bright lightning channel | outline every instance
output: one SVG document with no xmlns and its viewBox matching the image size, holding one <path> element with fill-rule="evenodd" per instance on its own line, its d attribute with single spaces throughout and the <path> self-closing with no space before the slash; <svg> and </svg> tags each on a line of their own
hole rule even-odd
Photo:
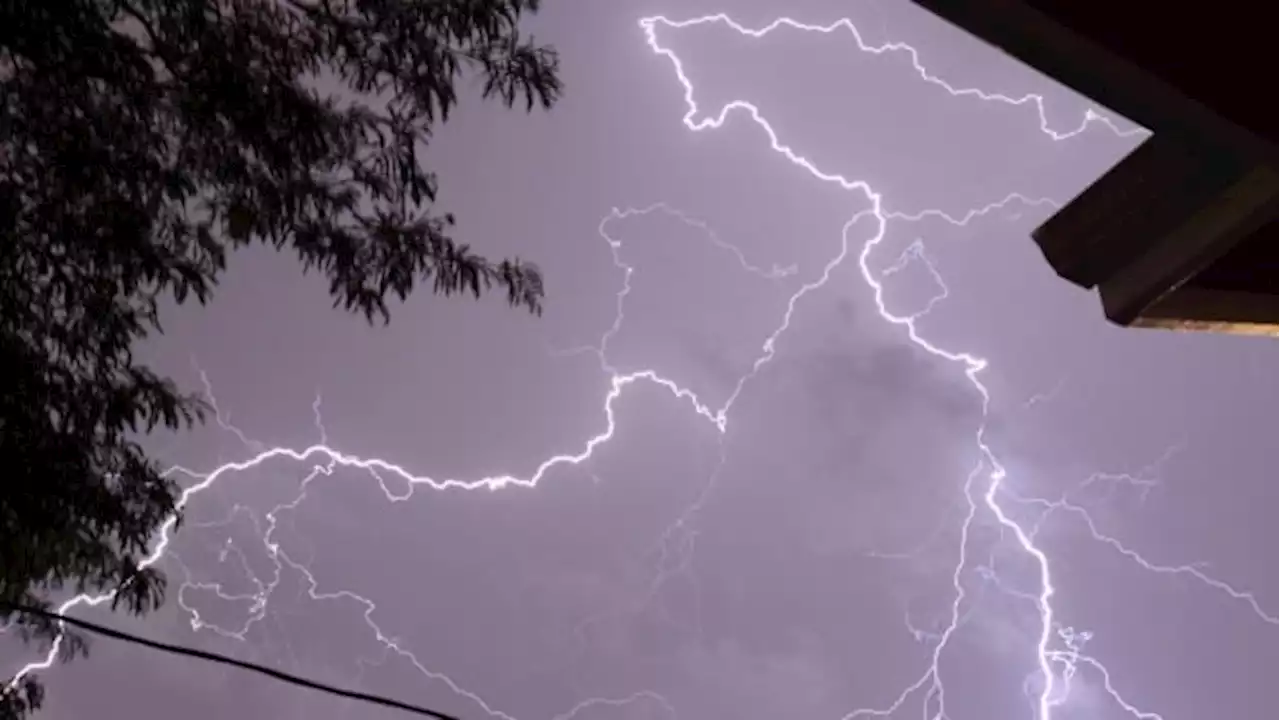
<svg viewBox="0 0 1280 720">
<path fill-rule="evenodd" d="M 744 270 L 768 280 L 781 280 L 797 274 L 797 267 L 762 269 L 751 264 L 739 248 L 719 239 L 707 225 L 666 204 L 612 211 L 598 228 L 623 276 L 614 321 L 595 346 L 571 351 L 595 353 L 611 384 L 602 402 L 605 428 L 585 441 L 580 451 L 549 456 L 527 476 L 499 475 L 467 480 L 416 475 L 388 459 L 356 457 L 330 446 L 321 418 L 319 395 L 312 406 L 320 441 L 305 448 L 267 447 L 247 437 L 218 409 L 209 379 L 200 373 L 220 426 L 238 437 L 254 454 L 246 460 L 226 463 L 205 474 L 176 465 L 167 472 L 190 476 L 195 482 L 181 491 L 180 508 L 225 477 L 279 460 L 313 464 L 294 499 L 273 508 L 262 517 L 238 504 L 222 525 L 244 512 L 256 527 L 275 569 L 266 583 L 252 574 L 244 555 L 231 543 L 222 552 L 223 559 L 234 553 L 254 586 L 254 593 L 227 594 L 216 584 L 187 581 L 178 594 L 179 605 L 189 613 L 192 627 L 243 640 L 254 624 L 266 616 L 269 599 L 287 567 L 307 581 L 309 597 L 316 600 L 349 600 L 365 608 L 363 618 L 385 650 L 383 660 L 359 660 L 360 667 L 379 664 L 392 652 L 494 718 L 516 720 L 444 674 L 430 669 L 374 621 L 375 602 L 348 590 L 322 592 L 307 565 L 287 555 L 274 536 L 281 513 L 296 509 L 307 496 L 311 481 L 340 467 L 367 471 L 378 481 L 389 501 L 406 501 L 420 486 L 435 490 L 498 490 L 514 486 L 534 488 L 554 470 L 582 465 L 615 434 L 615 403 L 628 388 L 645 383 L 665 390 L 725 435 L 732 407 L 752 379 L 774 358 L 777 341 L 786 331 L 801 299 L 826 285 L 836 269 L 850 257 L 850 232 L 866 222 L 875 228 L 855 256 L 883 321 L 904 330 L 908 340 L 929 354 L 960 366 L 981 400 L 983 421 L 974 436 L 982 458 L 963 484 L 967 507 L 953 578 L 955 593 L 948 626 L 935 635 L 931 663 L 923 674 L 886 707 L 853 710 L 844 719 L 891 716 L 915 693 L 926 688 L 924 703 L 936 706 L 935 720 L 946 718 L 945 692 L 938 666 L 952 636 L 963 623 L 966 592 L 961 578 L 968 566 L 968 533 L 980 511 L 989 512 L 1039 568 L 1039 592 L 1022 595 L 1038 607 L 1041 628 L 1035 646 L 1040 686 L 1033 699 L 1037 720 L 1049 720 L 1081 665 L 1090 667 L 1102 677 L 1105 690 L 1118 705 L 1139 719 L 1159 718 L 1130 704 L 1113 688 L 1106 666 L 1079 649 L 1089 635 L 1058 626 L 1051 600 L 1055 592 L 1048 557 L 1035 543 L 1035 528 L 1027 529 L 1010 517 L 999 502 L 1005 470 L 984 438 L 991 395 L 979 377 L 989 362 L 978 355 L 941 348 L 917 333 L 917 321 L 948 296 L 945 282 L 918 241 L 894 264 L 877 275 L 869 267 L 869 257 L 882 241 L 889 222 L 939 219 L 958 226 L 1012 204 L 1057 206 L 1052 200 L 1015 194 L 957 217 L 938 209 L 890 210 L 868 182 L 824 171 L 783 143 L 754 103 L 735 99 L 714 114 L 700 117 L 695 90 L 675 52 L 658 42 L 659 26 L 673 30 L 718 23 L 746 37 L 759 38 L 781 29 L 825 35 L 847 30 L 862 53 L 907 55 L 919 78 L 955 96 L 1036 109 L 1040 129 L 1055 142 L 1070 139 L 1096 123 L 1123 137 L 1145 133 L 1141 128 L 1124 129 L 1090 108 L 1076 128 L 1065 132 L 1051 129 L 1042 95 L 1015 97 L 952 85 L 924 68 L 917 50 L 906 43 L 867 44 L 850 19 L 817 26 L 782 17 L 760 28 L 745 27 L 724 13 L 677 21 L 655 15 L 638 21 L 650 50 L 669 61 L 682 88 L 686 112 L 681 122 L 692 132 L 720 129 L 733 113 L 746 114 L 767 136 L 770 148 L 820 182 L 836 184 L 865 198 L 870 207 L 855 214 L 842 228 L 840 252 L 824 266 L 817 278 L 800 286 L 789 298 L 780 322 L 765 340 L 755 361 L 718 408 L 702 401 L 696 393 L 652 368 L 621 373 L 608 362 L 608 343 L 621 330 L 634 268 L 622 260 L 622 244 L 607 234 L 608 223 L 662 211 L 703 231 L 711 243 L 733 255 Z M 885 306 L 883 281 L 911 262 L 923 262 L 942 291 L 923 309 L 910 315 L 896 315 Z M 184 598 L 184 592 L 197 588 L 250 604 L 249 620 L 238 630 L 209 625 Z M 1191 566 L 1158 566 L 1101 533 L 1086 519 L 1095 537 L 1153 572 L 1185 573 L 1239 600 L 1246 600 L 1263 620 L 1275 624 L 1275 617 L 1261 609 L 1252 595 L 1238 591 Z M 570 720 L 589 708 L 650 703 L 674 718 L 676 710 L 659 692 L 643 690 L 623 697 L 586 699 L 552 720 Z M 141 563 L 144 568 L 172 555 L 173 518 L 160 527 L 153 550 Z M 63 613 L 108 602 L 112 596 L 82 594 L 69 599 L 57 608 Z M 58 637 L 45 657 L 18 670 L 13 680 L 54 665 L 62 640 Z M 724 462 L 723 443 L 721 461 L 702 493 L 673 528 L 685 522 L 704 501 Z M 1041 503 L 1048 511 L 1086 512 L 1069 503 L 1017 498 L 1021 502 Z M 396 495 L 384 481 L 387 476 L 398 478 L 409 489 Z M 691 536 L 685 537 L 685 553 L 690 552 Z M 1061 668 L 1062 690 L 1054 666 Z M 985 472 L 985 490 L 977 491 Z"/>
<path fill-rule="evenodd" d="M 976 478 L 985 470 L 988 478 L 981 502 L 1039 568 L 1039 591 L 1035 599 L 1040 618 L 1040 632 L 1034 647 L 1041 687 L 1034 700 L 1035 718 L 1049 720 L 1064 698 L 1057 690 L 1056 663 L 1062 666 L 1064 682 L 1075 675 L 1081 655 L 1057 625 L 1052 600 L 1055 592 L 1048 555 L 1034 542 L 1034 534 L 1011 517 L 997 499 L 1004 490 L 1005 469 L 985 438 L 991 397 L 980 377 L 989 360 L 971 353 L 941 348 L 919 334 L 916 322 L 948 294 L 944 280 L 917 244 L 913 255 L 923 261 L 942 290 L 922 311 L 908 315 L 893 314 L 884 303 L 883 271 L 878 277 L 867 262 L 873 250 L 884 240 L 889 220 L 917 220 L 933 216 L 961 225 L 989 208 L 971 212 L 958 220 L 935 208 L 913 213 L 886 210 L 883 198 L 866 180 L 856 180 L 822 170 L 783 142 L 755 104 L 738 99 L 723 105 L 716 115 L 702 115 L 695 99 L 696 91 L 677 54 L 658 41 L 658 26 L 678 29 L 717 23 L 745 36 L 759 38 L 782 28 L 827 34 L 843 30 L 849 32 L 862 52 L 878 55 L 893 52 L 907 55 L 919 77 L 946 90 L 953 97 L 970 96 L 1011 105 L 1033 105 L 1039 117 L 1041 130 L 1054 141 L 1066 140 L 1085 131 L 1091 123 L 1099 122 L 1121 136 L 1145 133 L 1141 127 L 1123 131 L 1107 118 L 1090 108 L 1077 128 L 1063 133 L 1050 128 L 1043 96 L 1031 94 L 1019 98 L 956 87 L 927 71 L 914 47 L 903 43 L 867 44 L 849 18 L 826 25 L 808 24 L 782 17 L 760 28 L 747 28 L 724 13 L 677 21 L 656 15 L 639 21 L 651 49 L 669 60 L 683 89 L 686 112 L 681 121 L 693 132 L 721 128 L 733 112 L 745 113 L 766 134 L 771 149 L 819 181 L 860 193 L 872 206 L 854 215 L 843 227 L 841 253 L 826 269 L 816 286 L 820 288 L 848 252 L 850 230 L 861 221 L 871 217 L 875 229 L 858 254 L 859 267 L 884 321 L 904 329 L 911 342 L 931 355 L 960 365 L 981 400 L 982 418 L 974 438 L 984 460 L 968 476 L 963 490 L 969 508 L 961 529 L 958 561 L 953 572 L 954 599 L 948 624 L 937 641 L 928 670 L 885 708 L 860 708 L 845 715 L 845 720 L 866 716 L 890 716 L 899 709 L 912 694 L 928 686 L 924 701 L 935 703 L 934 719 L 946 718 L 945 692 L 939 665 L 942 654 L 961 623 L 965 591 L 961 578 L 966 567 L 969 533 L 979 508 L 973 493 Z M 1266 622 L 1276 624 L 1275 618 L 1261 609 L 1252 595 L 1235 589 L 1191 566 L 1170 567 L 1154 565 L 1098 530 L 1085 511 L 1064 501 L 1050 506 L 1054 509 L 1076 510 L 1083 515 L 1094 538 L 1112 546 L 1151 572 L 1186 573 L 1236 599 L 1249 602 L 1255 613 Z M 1136 715 L 1149 717 L 1120 696 L 1111 684 L 1109 674 L 1098 660 L 1089 657 L 1087 663 L 1103 675 L 1107 692 L 1119 706 Z M 1052 647 L 1055 632 L 1062 636 L 1066 651 Z M 889 267 L 890 274 L 902 268 L 903 259 Z M 1014 193 L 1009 199 L 1028 200 Z"/>
<path fill-rule="evenodd" d="M 880 54 L 896 47 L 909 53 L 922 78 L 937 83 L 954 95 L 958 91 L 923 71 L 915 49 L 903 45 L 875 47 L 867 46 L 850 21 L 824 26 L 813 26 L 786 19 L 779 19 L 759 30 L 751 30 L 722 14 L 675 22 L 660 16 L 639 21 L 652 51 L 668 58 L 684 91 L 686 111 L 682 121 L 692 132 L 721 128 L 734 110 L 745 113 L 766 133 L 771 149 L 821 182 L 832 183 L 863 195 L 872 207 L 855 214 L 841 229 L 841 251 L 826 267 L 820 280 L 809 287 L 821 287 L 827 282 L 833 269 L 844 261 L 850 248 L 849 233 L 860 221 L 869 218 L 876 224 L 872 237 L 864 243 L 857 259 L 864 279 L 871 289 L 880 316 L 888 323 L 905 328 L 910 340 L 930 354 L 961 365 L 980 397 L 984 421 L 975 438 L 990 471 L 985 502 L 1001 523 L 1014 532 L 1023 548 L 1039 564 L 1042 590 L 1038 601 L 1041 617 L 1041 631 L 1036 650 L 1043 685 L 1038 704 L 1039 716 L 1048 719 L 1055 676 L 1047 650 L 1055 615 L 1050 600 L 1054 592 L 1047 558 L 1017 523 L 1010 519 L 994 499 L 1005 471 L 985 440 L 985 420 L 990 406 L 990 394 L 978 375 L 987 365 L 986 359 L 967 353 L 944 350 L 919 335 L 916 324 L 917 315 L 898 316 L 889 311 L 884 302 L 883 282 L 869 268 L 868 257 L 884 238 L 889 218 L 881 196 L 865 180 L 852 180 L 838 174 L 825 172 L 783 143 L 756 106 L 746 100 L 735 100 L 722 107 L 717 115 L 699 118 L 694 86 L 675 52 L 661 45 L 656 34 L 659 24 L 677 29 L 709 23 L 722 23 L 738 33 L 759 38 L 781 27 L 827 33 L 843 27 L 850 29 L 861 50 Z M 956 595 L 951 607 L 951 620 L 936 644 L 929 669 L 886 709 L 861 708 L 846 715 L 846 720 L 866 715 L 888 716 L 896 711 L 915 692 L 928 684 L 927 699 L 936 699 L 938 717 L 945 716 L 945 691 L 939 671 L 940 659 L 960 621 L 965 592 L 961 576 L 966 564 L 969 533 L 978 508 L 973 496 L 973 484 L 984 468 L 981 462 L 969 475 L 963 488 L 969 510 L 962 525 L 959 556 L 952 579 Z M 1041 127 L 1047 129 L 1047 121 L 1041 108 Z M 803 292 L 793 297 L 791 308 Z"/>
</svg>

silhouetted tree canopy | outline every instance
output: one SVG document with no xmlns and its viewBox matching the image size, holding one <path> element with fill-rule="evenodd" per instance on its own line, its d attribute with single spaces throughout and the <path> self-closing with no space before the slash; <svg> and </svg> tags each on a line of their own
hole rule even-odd
<svg viewBox="0 0 1280 720">
<path fill-rule="evenodd" d="M 0 494 L 0 599 L 44 608 L 70 592 L 115 592 L 114 605 L 141 614 L 162 602 L 165 578 L 139 565 L 158 526 L 176 511 L 177 488 L 134 438 L 156 427 L 182 429 L 203 418 L 203 403 L 133 360 L 133 343 L 159 329 L 160 302 L 209 299 L 231 251 L 259 241 L 296 252 L 304 268 L 325 273 L 336 305 L 386 322 L 390 297 L 403 298 L 421 281 L 442 295 L 500 288 L 511 304 L 540 313 L 543 283 L 535 267 L 516 260 L 491 261 L 449 237 L 454 217 L 433 207 L 438 179 L 418 161 L 436 123 L 445 121 L 458 101 L 456 86 L 477 77 L 481 96 L 527 110 L 550 107 L 560 95 L 557 54 L 518 33 L 520 17 L 538 11 L 539 0 L 0 0 L 0 450 L 5 474 Z M 23 718 L 42 701 L 41 685 L 30 675 L 1 691 L 0 719 Z M 59 630 L 48 621 L 0 610 L 11 634 L 47 647 Z M 62 649 L 83 652 L 84 643 L 70 637 Z"/>
</svg>

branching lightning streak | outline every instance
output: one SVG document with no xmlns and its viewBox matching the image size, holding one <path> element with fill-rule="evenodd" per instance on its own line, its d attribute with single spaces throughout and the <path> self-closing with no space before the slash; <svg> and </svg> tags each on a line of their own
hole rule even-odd
<svg viewBox="0 0 1280 720">
<path fill-rule="evenodd" d="M 841 252 L 827 267 L 817 287 L 824 285 L 833 269 L 844 261 L 849 249 L 849 231 L 864 218 L 874 218 L 876 228 L 872 238 L 864 243 L 857 259 L 865 282 L 871 287 L 878 312 L 887 323 L 904 328 L 910 341 L 932 355 L 961 366 L 980 397 L 984 419 L 989 411 L 990 395 L 978 375 L 987 365 L 986 359 L 964 352 L 955 352 L 940 348 L 921 336 L 917 330 L 918 315 L 895 315 L 885 306 L 883 282 L 872 271 L 867 260 L 883 239 L 890 217 L 883 205 L 883 198 L 867 182 L 825 172 L 781 142 L 780 138 L 755 105 L 740 99 L 723 106 L 717 115 L 699 120 L 695 91 L 677 54 L 659 44 L 656 33 L 659 23 L 676 29 L 706 23 L 722 23 L 743 34 L 758 37 L 781 27 L 829 33 L 843 26 L 851 30 L 861 50 L 878 54 L 894 48 L 909 53 L 922 77 L 941 85 L 955 96 L 956 90 L 925 72 L 914 49 L 907 46 L 868 47 L 849 21 L 823 27 L 808 25 L 789 20 L 778 20 L 759 30 L 746 29 L 724 14 L 675 22 L 659 16 L 640 20 L 651 49 L 669 60 L 684 90 L 686 113 L 682 121 L 692 132 L 722 127 L 733 110 L 744 112 L 767 134 L 771 149 L 821 182 L 834 183 L 847 190 L 860 192 L 872 206 L 854 215 L 841 230 Z M 984 500 L 999 522 L 1013 532 L 1026 553 L 1034 557 L 1040 568 L 1041 591 L 1039 602 L 1042 629 L 1036 650 L 1043 686 L 1038 705 L 1038 716 L 1048 720 L 1055 678 L 1047 652 L 1055 615 L 1050 600 L 1054 592 L 1046 556 L 1019 525 L 1009 518 L 994 499 L 1005 471 L 985 440 L 985 421 L 977 431 L 976 440 L 991 474 Z M 945 697 L 939 669 L 941 656 L 959 624 L 965 592 L 961 575 L 966 565 L 969 532 L 978 509 L 972 493 L 975 479 L 983 469 L 982 463 L 969 474 L 963 491 L 969 507 L 962 528 L 958 561 L 952 578 L 956 594 L 951 610 L 951 620 L 934 649 L 930 668 L 886 709 L 860 709 L 847 714 L 846 720 L 866 715 L 889 716 L 915 692 L 929 683 L 929 698 L 937 697 L 937 717 L 945 716 Z M 902 215 L 903 220 L 932 213 L 958 224 L 964 220 L 952 218 L 941 211 Z M 1042 128 L 1048 126 L 1040 103 Z M 985 99 L 998 98 L 1008 101 L 1004 96 L 979 95 Z"/>
<path fill-rule="evenodd" d="M 1023 498 L 1006 489 L 1005 494 L 1016 502 L 1038 506 L 1046 510 L 1036 528 L 1053 513 L 1067 513 L 1078 517 L 1093 540 L 1110 548 L 1147 571 L 1155 574 L 1188 576 L 1211 588 L 1247 605 L 1258 618 L 1271 625 L 1280 625 L 1280 620 L 1273 614 L 1264 609 L 1252 592 L 1240 590 L 1228 583 L 1205 573 L 1202 563 L 1171 565 L 1152 562 L 1114 537 L 1100 530 L 1095 520 L 1086 509 L 1064 497 L 1053 501 L 1041 498 Z"/>
<path fill-rule="evenodd" d="M 935 707 L 934 720 L 947 718 L 940 664 L 949 642 L 966 617 L 964 573 L 970 569 L 982 575 L 986 566 L 970 567 L 969 532 L 980 512 L 989 514 L 1039 568 L 1039 591 L 1024 596 L 1038 608 L 1041 629 L 1035 644 L 1039 685 L 1032 700 L 1037 720 L 1049 720 L 1079 667 L 1087 665 L 1102 677 L 1107 694 L 1136 718 L 1159 719 L 1126 702 L 1113 687 L 1105 665 L 1079 650 L 1089 635 L 1058 626 L 1052 601 L 1055 591 L 1047 555 L 1035 544 L 1036 528 L 1026 528 L 1008 514 L 999 500 L 1010 495 L 1002 485 L 1006 472 L 985 438 L 990 395 L 980 376 L 989 361 L 974 354 L 941 348 L 919 334 L 916 323 L 949 295 L 946 283 L 918 240 L 885 271 L 873 272 L 868 259 L 884 239 L 888 223 L 935 219 L 959 226 L 1014 203 L 1030 206 L 1054 205 L 1054 201 L 1011 193 L 1001 200 L 957 216 L 934 208 L 914 211 L 891 210 L 868 182 L 824 171 L 783 143 L 757 107 L 744 99 L 729 102 L 714 115 L 700 116 L 694 87 L 675 52 L 658 42 L 659 26 L 674 30 L 718 23 L 744 36 L 759 38 L 780 29 L 809 33 L 849 32 L 861 53 L 907 55 L 919 78 L 955 96 L 1037 110 L 1040 129 L 1054 141 L 1067 140 L 1096 123 L 1121 136 L 1142 133 L 1143 129 L 1121 129 L 1105 116 L 1089 109 L 1077 128 L 1062 132 L 1050 128 L 1043 96 L 1031 94 L 1018 98 L 953 85 L 926 70 L 916 49 L 905 43 L 866 44 L 851 20 L 843 19 L 827 25 L 809 25 L 785 17 L 753 30 L 720 13 L 677 22 L 658 15 L 638 21 L 650 50 L 669 61 L 681 86 L 686 110 L 681 122 L 694 133 L 721 128 L 734 113 L 746 114 L 766 136 L 771 149 L 821 183 L 831 183 L 862 196 L 870 207 L 856 213 L 842 228 L 840 249 L 815 278 L 800 285 L 788 298 L 780 322 L 764 341 L 754 362 L 718 408 L 701 400 L 697 393 L 651 368 L 621 373 L 608 359 L 608 345 L 621 329 L 634 268 L 622 260 L 622 244 L 607 234 L 608 223 L 652 212 L 664 212 L 704 231 L 712 244 L 734 255 L 743 270 L 770 281 L 783 281 L 798 273 L 797 267 L 764 269 L 751 264 L 739 248 L 718 238 L 707 225 L 664 203 L 638 209 L 615 209 L 601 221 L 599 231 L 623 277 L 613 322 L 596 345 L 571 351 L 595 353 L 611 384 L 602 401 L 605 428 L 585 441 L 577 452 L 551 455 L 526 476 L 500 475 L 467 480 L 417 475 L 389 460 L 356 456 L 331 447 L 321 418 L 319 394 L 311 407 L 320 441 L 305 448 L 265 447 L 236 428 L 217 406 L 208 378 L 200 373 L 220 427 L 236 435 L 254 455 L 245 460 L 225 463 L 205 475 L 177 465 L 169 470 L 195 480 L 180 493 L 181 508 L 226 477 L 283 460 L 311 466 L 293 499 L 272 508 L 261 519 L 247 507 L 236 506 L 231 514 L 245 513 L 254 525 L 275 568 L 266 582 L 256 577 L 240 549 L 228 544 L 222 558 L 236 554 L 254 589 L 249 593 L 225 593 L 219 585 L 188 580 L 178 594 L 178 605 L 189 613 L 193 629 L 207 629 L 240 641 L 266 615 L 270 598 L 286 568 L 304 578 L 311 600 L 353 602 L 364 608 L 363 618 L 384 651 L 380 659 L 356 659 L 361 672 L 395 654 L 494 718 L 515 720 L 440 672 L 430 669 L 375 622 L 376 603 L 350 590 L 324 590 L 306 565 L 287 555 L 275 536 L 281 514 L 298 509 L 314 480 L 342 468 L 368 471 L 392 503 L 407 500 L 419 486 L 434 490 L 497 490 L 514 486 L 534 488 L 553 471 L 581 466 L 615 435 L 615 403 L 629 387 L 646 384 L 661 388 L 716 428 L 722 438 L 727 433 L 730 411 L 746 387 L 773 358 L 802 298 L 826 286 L 837 268 L 854 255 L 883 321 L 904 331 L 908 340 L 934 357 L 960 366 L 980 399 L 983 419 L 974 436 L 982 457 L 962 485 L 966 506 L 952 579 L 955 592 L 946 628 L 928 638 L 934 641 L 930 666 L 886 707 L 857 709 L 845 715 L 846 720 L 864 716 L 889 717 L 923 688 L 925 708 Z M 889 311 L 884 299 L 884 280 L 913 262 L 923 262 L 941 291 L 921 310 L 904 316 Z M 211 626 L 184 598 L 185 590 L 210 590 L 225 599 L 249 603 L 248 620 L 238 629 Z M 1263 611 L 1250 594 L 1236 591 L 1189 566 L 1156 566 L 1101 533 L 1088 521 L 1096 539 L 1112 545 L 1153 572 L 1183 572 L 1252 605 L 1258 616 L 1274 624 L 1274 616 Z M 625 697 L 585 699 L 552 720 L 570 720 L 589 708 L 651 703 L 674 718 L 677 710 L 659 692 L 641 690 Z M 721 462 L 691 507 L 674 524 L 685 556 L 692 551 L 692 531 L 685 526 L 705 501 L 725 462 L 722 442 Z M 163 523 L 145 567 L 169 556 L 174 520 Z M 61 604 L 59 612 L 104 604 L 111 595 L 79 595 Z M 60 638 L 45 657 L 18 670 L 17 677 L 52 666 L 59 650 Z M 850 233 L 865 222 L 875 229 L 857 252 L 851 252 Z M 396 495 L 384 480 L 391 476 L 405 483 L 409 490 Z M 1065 502 L 1038 501 L 1048 510 L 1074 511 Z M 665 557 L 669 536 L 662 539 L 664 557 L 656 584 L 667 573 Z"/>
<path fill-rule="evenodd" d="M 721 24 L 744 36 L 758 39 L 784 28 L 810 33 L 832 34 L 844 30 L 852 36 L 860 52 L 875 55 L 900 54 L 908 57 L 916 74 L 924 81 L 942 88 L 953 97 L 972 97 L 983 101 L 1016 106 L 1030 106 L 1036 110 L 1041 131 L 1056 141 L 1069 139 L 1082 133 L 1095 123 L 1103 124 L 1112 132 L 1121 137 L 1141 135 L 1147 132 L 1141 128 L 1120 128 L 1109 118 L 1092 109 L 1087 110 L 1078 126 L 1070 131 L 1060 131 L 1052 129 L 1047 114 L 1045 98 L 1038 94 L 1029 94 L 1016 98 L 975 88 L 957 87 L 931 72 L 922 64 L 919 51 L 912 45 L 901 42 L 888 42 L 878 45 L 868 44 L 851 19 L 843 18 L 825 25 L 803 23 L 788 17 L 781 17 L 759 28 L 752 28 L 742 25 L 724 12 L 675 22 L 663 16 L 644 18 L 640 22 L 654 51 L 674 59 L 674 54 L 659 45 L 655 38 L 656 26 L 660 24 L 675 29 L 711 24 Z M 695 130 L 710 127 L 718 127 L 728 109 L 739 104 L 731 102 L 720 114 L 720 119 L 693 127 L 688 113 L 685 118 L 686 125 Z M 683 76 L 686 106 L 696 116 L 696 104 L 692 100 L 692 84 Z M 925 215 L 944 216 L 940 210 L 928 210 L 913 216 L 896 216 L 891 213 L 886 217 L 920 217 Z M 819 178 L 829 182 L 837 182 L 834 176 Z M 747 109 L 750 103 L 741 103 L 738 109 Z"/>
<path fill-rule="evenodd" d="M 966 567 L 970 531 L 978 509 L 973 493 L 974 481 L 985 469 L 988 473 L 982 503 L 1039 568 L 1039 591 L 1035 599 L 1040 617 L 1040 631 L 1035 648 L 1041 686 L 1034 703 L 1036 719 L 1048 720 L 1062 700 L 1057 690 L 1058 677 L 1053 666 L 1055 662 L 1066 665 L 1062 675 L 1065 686 L 1076 671 L 1076 663 L 1082 657 L 1067 631 L 1057 627 L 1053 597 L 1056 592 L 1047 555 L 1035 542 L 1033 532 L 1015 521 L 998 501 L 1007 472 L 986 439 L 991 394 L 979 376 L 989 361 L 972 353 L 941 348 L 919 334 L 916 322 L 948 294 L 945 282 L 931 262 L 927 267 L 944 291 L 917 314 L 896 315 L 884 303 L 884 275 L 876 276 L 867 262 L 873 250 L 883 241 L 889 220 L 915 220 L 936 216 L 959 225 L 986 211 L 972 211 L 959 220 L 936 208 L 912 213 L 887 211 L 882 196 L 866 182 L 823 171 L 783 142 L 755 104 L 739 99 L 723 105 L 717 114 L 700 116 L 695 89 L 676 53 L 658 42 L 658 25 L 676 29 L 718 22 L 741 35 L 760 38 L 780 28 L 828 34 L 844 28 L 854 37 L 860 51 L 877 55 L 889 52 L 907 53 L 919 77 L 943 88 L 954 97 L 968 96 L 1013 105 L 1033 104 L 1038 111 L 1041 131 L 1057 142 L 1082 133 L 1091 122 L 1101 122 L 1119 135 L 1142 133 L 1141 129 L 1122 131 L 1108 119 L 1090 108 L 1077 129 L 1063 133 L 1050 128 L 1042 95 L 1028 95 L 1018 99 L 977 90 L 956 88 L 925 69 L 915 48 L 898 42 L 869 46 L 848 18 L 826 25 L 811 25 L 782 17 L 758 29 L 747 28 L 723 13 L 676 22 L 656 15 L 639 21 L 652 51 L 669 59 L 684 91 L 686 111 L 682 121 L 693 132 L 723 127 L 733 111 L 744 113 L 766 134 L 771 149 L 821 182 L 836 184 L 844 189 L 861 193 L 872 207 L 858 213 L 843 226 L 841 254 L 827 267 L 819 286 L 825 283 L 835 265 L 843 261 L 849 247 L 848 235 L 852 227 L 868 216 L 875 219 L 875 231 L 859 252 L 859 266 L 883 320 L 906 330 L 909 341 L 931 355 L 960 366 L 981 399 L 982 419 L 974 437 L 984 460 L 968 476 L 963 491 L 970 508 L 962 525 L 958 560 L 953 576 L 955 595 L 949 622 L 936 643 L 929 669 L 884 709 L 862 708 L 845 715 L 847 720 L 862 716 L 890 716 L 914 693 L 927 685 L 925 713 L 930 702 L 936 702 L 935 718 L 946 718 L 945 690 L 940 675 L 940 657 L 961 622 L 965 590 L 961 577 Z M 1111 544 L 1150 570 L 1161 572 L 1186 572 L 1236 598 L 1249 600 L 1259 616 L 1274 624 L 1274 618 L 1261 610 L 1251 595 L 1237 591 L 1189 566 L 1173 568 L 1153 565 L 1096 530 L 1090 519 L 1089 526 L 1096 539 Z M 1107 691 L 1119 706 L 1140 717 L 1145 716 L 1116 692 L 1104 667 L 1092 657 L 1088 662 L 1103 674 Z M 1064 639 L 1065 651 L 1051 647 L 1055 631 Z M 927 262 L 921 246 L 915 246 L 915 256 Z M 890 266 L 890 274 L 903 267 L 904 259 Z"/>
</svg>

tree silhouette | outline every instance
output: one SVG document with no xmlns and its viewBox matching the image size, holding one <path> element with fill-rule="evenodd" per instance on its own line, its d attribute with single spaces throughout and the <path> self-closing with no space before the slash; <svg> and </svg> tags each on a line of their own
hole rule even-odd
<svg viewBox="0 0 1280 720">
<path fill-rule="evenodd" d="M 164 576 L 139 565 L 158 526 L 177 511 L 177 487 L 139 447 L 135 436 L 159 426 L 182 429 L 204 418 L 203 402 L 133 360 L 132 344 L 159 328 L 158 303 L 210 298 L 231 251 L 259 241 L 295 251 L 304 267 L 325 273 L 335 305 L 387 322 L 389 296 L 404 298 L 421 281 L 444 295 L 500 288 L 511 304 L 540 314 L 544 288 L 537 268 L 517 260 L 490 261 L 449 237 L 454 217 L 434 208 L 438 179 L 418 161 L 436 123 L 445 121 L 458 100 L 456 84 L 476 77 L 482 97 L 527 110 L 550 107 L 562 93 L 556 52 L 519 34 L 520 17 L 537 12 L 536 0 L 0 0 L 0 450 L 5 475 L 0 497 L 0 600 L 44 608 L 68 592 L 114 592 L 113 606 L 141 615 L 163 601 Z M 0 719 L 22 718 L 42 703 L 42 686 L 30 675 L 0 685 Z M 47 619 L 0 609 L 0 621 L 24 640 L 47 646 L 62 630 Z M 61 644 L 67 657 L 85 651 L 84 641 L 70 636 Z"/>
</svg>

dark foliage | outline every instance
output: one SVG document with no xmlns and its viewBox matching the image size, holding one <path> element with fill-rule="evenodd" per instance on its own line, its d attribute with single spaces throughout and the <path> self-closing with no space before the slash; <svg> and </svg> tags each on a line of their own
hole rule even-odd
<svg viewBox="0 0 1280 720">
<path fill-rule="evenodd" d="M 403 298 L 421 281 L 443 294 L 480 294 L 496 285 L 512 304 L 540 313 L 544 287 L 535 267 L 515 260 L 491 261 L 450 239 L 453 216 L 433 210 L 438 180 L 418 162 L 435 123 L 446 120 L 457 101 L 455 85 L 478 76 L 481 95 L 527 110 L 551 106 L 561 93 L 555 51 L 519 36 L 518 20 L 538 9 L 538 0 L 0 0 L 0 449 L 5 475 L 0 496 L 0 600 L 42 607 L 69 592 L 115 592 L 114 606 L 144 614 L 163 600 L 164 577 L 139 565 L 157 528 L 177 511 L 177 487 L 133 440 L 153 427 L 184 428 L 204 417 L 202 402 L 133 361 L 132 344 L 159 328 L 159 302 L 209 299 L 231 251 L 257 241 L 296 251 L 304 267 L 325 273 L 336 305 L 386 322 L 390 297 Z M 0 699 L 0 718 L 23 718 L 42 700 L 40 685 L 27 675 Z M 13 632 L 46 648 L 60 630 L 45 619 L 0 611 Z M 67 635 L 63 654 L 84 651 L 83 641 Z"/>
</svg>

